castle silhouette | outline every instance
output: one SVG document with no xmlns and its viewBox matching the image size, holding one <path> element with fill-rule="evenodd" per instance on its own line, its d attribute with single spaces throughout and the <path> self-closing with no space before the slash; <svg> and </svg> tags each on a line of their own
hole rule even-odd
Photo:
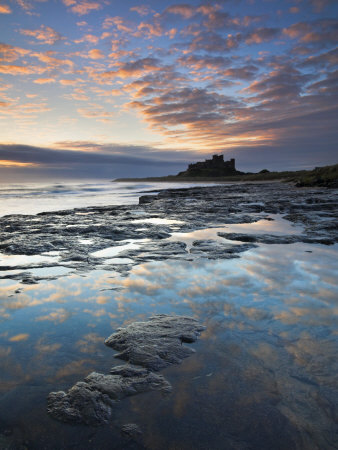
<svg viewBox="0 0 338 450">
<path fill-rule="evenodd" d="M 225 176 L 232 175 L 241 174 L 241 172 L 237 171 L 235 167 L 235 159 L 233 158 L 228 161 L 224 161 L 224 155 L 213 155 L 211 159 L 204 160 L 206 161 L 189 164 L 188 168 L 186 171 L 178 173 L 178 176 L 193 177 L 198 177 L 196 176 L 205 177 L 210 177 Z"/>
</svg>

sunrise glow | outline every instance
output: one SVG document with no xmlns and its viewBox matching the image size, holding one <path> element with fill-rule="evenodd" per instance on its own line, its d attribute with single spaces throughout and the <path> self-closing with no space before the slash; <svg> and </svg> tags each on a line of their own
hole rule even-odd
<svg viewBox="0 0 338 450">
<path fill-rule="evenodd" d="M 299 168 L 335 163 L 337 104 L 336 92 L 337 38 L 337 5 L 329 0 L 265 1 L 256 0 L 176 3 L 166 0 L 141 4 L 129 2 L 66 0 L 54 2 L 21 0 L 10 4 L 6 1 L 0 5 L 0 80 L 1 166 L 27 168 L 42 164 L 61 171 L 73 164 L 72 170 L 80 173 L 81 158 L 69 159 L 69 150 L 96 154 L 95 175 L 100 175 L 109 155 L 111 164 L 128 164 L 132 173 L 132 161 L 121 163 L 114 159 L 116 155 L 151 161 L 160 165 L 170 161 L 177 168 L 198 157 L 224 151 L 237 159 L 244 168 L 267 161 L 272 166 Z M 56 159 L 55 149 L 61 150 Z"/>
</svg>

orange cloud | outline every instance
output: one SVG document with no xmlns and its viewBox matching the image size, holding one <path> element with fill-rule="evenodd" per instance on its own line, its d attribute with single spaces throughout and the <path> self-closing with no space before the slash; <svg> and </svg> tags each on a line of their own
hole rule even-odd
<svg viewBox="0 0 338 450">
<path fill-rule="evenodd" d="M 8 5 L 0 5 L 0 14 L 10 14 L 12 11 Z"/>
<path fill-rule="evenodd" d="M 115 113 L 111 112 L 104 111 L 102 107 L 98 105 L 95 106 L 97 107 L 89 108 L 78 108 L 77 110 L 79 114 L 83 117 L 90 119 L 95 119 L 99 121 L 108 122 L 109 122 L 114 115 L 114 114 Z"/>
<path fill-rule="evenodd" d="M 77 84 L 78 82 L 78 80 L 62 79 L 58 82 L 62 85 L 67 86 L 73 86 Z"/>
<path fill-rule="evenodd" d="M 31 74 L 42 73 L 46 70 L 44 68 L 35 66 L 26 66 L 12 65 L 8 65 L 0 64 L 0 73 L 3 73 L 12 75 Z"/>
<path fill-rule="evenodd" d="M 48 69 L 49 70 L 57 68 L 61 66 L 65 66 L 73 67 L 74 63 L 69 59 L 63 59 L 55 58 L 53 55 L 56 53 L 52 51 L 47 51 L 49 52 L 41 53 L 35 53 L 31 56 L 35 56 L 39 61 L 46 63 L 49 66 Z"/>
<path fill-rule="evenodd" d="M 85 15 L 92 11 L 98 10 L 102 8 L 101 4 L 97 2 L 86 1 L 86 0 L 82 1 L 68 0 L 63 0 L 63 3 L 68 7 L 70 7 L 70 10 L 74 13 L 80 16 Z"/>
<path fill-rule="evenodd" d="M 75 40 L 74 42 L 77 43 L 87 42 L 91 43 L 96 44 L 99 42 L 99 37 L 96 36 L 91 34 L 86 34 L 80 39 Z"/>
<path fill-rule="evenodd" d="M 95 60 L 104 58 L 105 56 L 102 52 L 101 50 L 97 49 L 93 49 L 88 52 L 88 57 Z"/>
<path fill-rule="evenodd" d="M 10 342 L 15 342 L 24 341 L 28 339 L 29 338 L 29 334 L 27 334 L 21 333 L 23 334 L 19 334 L 14 336 L 9 339 Z"/>
<path fill-rule="evenodd" d="M 24 29 L 20 29 L 20 33 L 24 35 L 34 37 L 36 40 L 41 41 L 42 44 L 47 44 L 52 45 L 56 42 L 62 39 L 63 39 L 60 33 L 59 33 L 49 26 L 41 25 L 39 29 L 33 30 Z"/>
<path fill-rule="evenodd" d="M 39 78 L 35 80 L 34 79 L 34 83 L 39 84 L 43 84 L 54 83 L 56 81 L 55 78 Z"/>
<path fill-rule="evenodd" d="M 23 163 L 15 161 L 5 160 L 0 160 L 0 167 L 39 167 L 39 165 L 34 163 Z"/>
<path fill-rule="evenodd" d="M 19 47 L 15 47 L 8 44 L 0 43 L 0 61 L 7 62 L 12 62 L 23 56 L 25 56 L 30 53 L 30 50 L 27 50 Z"/>
</svg>

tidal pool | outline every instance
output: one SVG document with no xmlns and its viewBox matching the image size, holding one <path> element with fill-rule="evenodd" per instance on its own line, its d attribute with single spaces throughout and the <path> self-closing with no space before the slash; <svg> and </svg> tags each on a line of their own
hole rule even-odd
<svg viewBox="0 0 338 450">
<path fill-rule="evenodd" d="M 338 362 L 336 357 L 338 348 L 337 317 L 338 313 L 337 262 L 338 245 L 329 246 L 298 243 L 287 245 L 263 245 L 243 253 L 240 258 L 227 260 L 169 261 L 154 262 L 133 266 L 127 276 L 107 270 L 66 274 L 58 280 L 44 280 L 36 285 L 23 285 L 15 280 L 2 280 L 0 291 L 0 352 L 2 369 L 0 373 L 0 448 L 59 449 L 192 449 L 338 449 Z M 50 418 L 45 411 L 48 392 L 67 389 L 93 371 L 108 373 L 110 367 L 122 363 L 113 357 L 114 352 L 102 343 L 116 328 L 137 320 L 142 320 L 155 313 L 170 313 L 195 317 L 208 328 L 193 346 L 197 353 L 179 365 L 161 371 L 174 387 L 171 395 L 163 397 L 158 393 L 147 393 L 126 399 L 117 404 L 112 424 L 97 428 L 62 424 Z M 134 440 L 121 434 L 121 426 L 128 423 L 137 423 L 143 434 Z"/>
</svg>

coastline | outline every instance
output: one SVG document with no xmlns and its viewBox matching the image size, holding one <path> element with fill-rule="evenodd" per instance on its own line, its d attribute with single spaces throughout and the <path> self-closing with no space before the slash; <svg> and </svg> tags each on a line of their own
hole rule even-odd
<svg viewBox="0 0 338 450">
<path fill-rule="evenodd" d="M 241 183 L 248 182 L 283 182 L 293 184 L 298 187 L 310 187 L 315 186 L 333 188 L 338 188 L 338 164 L 335 165 L 320 167 L 310 170 L 272 172 L 264 170 L 259 173 L 250 173 L 238 175 L 216 176 L 218 177 L 200 177 L 196 176 L 192 177 L 188 177 L 176 175 L 172 175 L 160 177 L 132 178 L 120 178 L 112 181 L 123 182 L 140 181 L 145 182 L 149 181 L 164 182 L 209 182 L 228 183 L 237 182 Z"/>
</svg>

